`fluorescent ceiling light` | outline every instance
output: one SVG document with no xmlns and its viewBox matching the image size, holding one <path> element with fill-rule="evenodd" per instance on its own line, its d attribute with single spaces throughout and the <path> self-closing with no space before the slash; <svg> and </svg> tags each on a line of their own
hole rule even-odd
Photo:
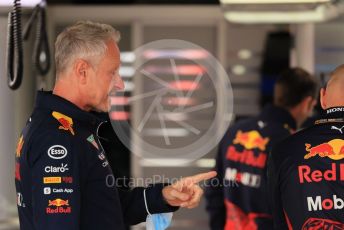
<svg viewBox="0 0 344 230">
<path fill-rule="evenodd" d="M 40 0 L 22 0 L 21 2 L 21 6 L 28 7 L 33 7 L 40 3 L 42 1 Z M 13 6 L 13 0 L 1 0 L 0 2 L 0 6 L 2 7 L 4 6 L 8 7 Z"/>
<path fill-rule="evenodd" d="M 224 15 L 227 20 L 236 23 L 247 23 L 251 24 L 264 23 L 294 23 L 321 22 L 329 20 L 339 16 L 344 10 L 344 3 L 334 5 L 322 5 L 313 10 L 296 11 L 290 10 L 282 11 L 284 10 L 276 11 L 268 11 L 270 10 L 260 11 L 244 10 L 240 11 L 232 10 L 234 11 L 229 10 L 224 12 Z"/>
<path fill-rule="evenodd" d="M 135 69 L 133 67 L 127 66 L 121 66 L 119 70 L 119 73 L 121 77 L 133 77 L 135 73 Z"/>
<path fill-rule="evenodd" d="M 225 18 L 231 22 L 244 23 L 265 23 L 269 22 L 278 23 L 288 23 L 292 22 L 295 23 L 318 22 L 324 21 L 328 19 L 325 14 L 317 11 L 309 11 L 305 12 L 225 12 Z"/>
<path fill-rule="evenodd" d="M 146 128 L 143 133 L 144 133 L 145 136 L 156 137 L 161 137 L 165 135 L 169 136 L 170 137 L 185 137 L 189 135 L 190 134 L 189 131 L 183 128 L 167 128 L 163 129 L 159 128 Z"/>
<path fill-rule="evenodd" d="M 177 158 L 179 159 L 171 158 L 147 158 L 149 159 L 144 159 L 140 160 L 140 162 L 141 166 L 146 167 L 193 167 L 208 168 L 212 168 L 215 166 L 215 162 L 216 163 L 214 159 L 208 159 L 206 158 L 200 159 L 194 162 L 190 162 L 190 159 L 185 159 Z"/>
<path fill-rule="evenodd" d="M 191 161 L 189 159 L 185 159 L 165 158 L 145 158 L 147 159 L 142 159 L 140 162 L 141 166 L 146 167 L 185 167 L 191 165 L 187 162 Z"/>
<path fill-rule="evenodd" d="M 293 3 L 297 4 L 310 3 L 326 3 L 332 1 L 330 0 L 219 0 L 224 4 L 288 4 Z"/>
<path fill-rule="evenodd" d="M 239 49 L 237 56 L 241 59 L 246 60 L 251 58 L 252 56 L 252 51 L 247 49 L 241 49 L 240 51 Z"/>
<path fill-rule="evenodd" d="M 132 52 L 121 52 L 121 58 L 120 56 L 121 62 L 128 63 L 133 63 L 136 59 L 136 57 L 134 53 Z"/>
<path fill-rule="evenodd" d="M 194 163 L 199 167 L 204 168 L 214 168 L 216 164 L 216 163 L 215 159 L 209 159 L 206 158 L 198 160 Z"/>
<path fill-rule="evenodd" d="M 235 65 L 234 67 L 233 65 L 232 72 L 237 75 L 242 75 L 246 73 L 246 67 L 242 65 Z"/>
<path fill-rule="evenodd" d="M 259 23 L 296 23 L 319 22 L 325 21 L 337 17 L 344 12 L 344 1 L 322 0 L 220 0 L 224 11 L 225 18 L 231 22 L 240 23 L 248 23 L 252 24 Z"/>
</svg>

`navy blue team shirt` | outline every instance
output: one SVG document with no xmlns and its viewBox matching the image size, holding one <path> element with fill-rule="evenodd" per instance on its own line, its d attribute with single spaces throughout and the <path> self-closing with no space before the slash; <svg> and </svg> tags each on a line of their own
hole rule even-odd
<svg viewBox="0 0 344 230">
<path fill-rule="evenodd" d="M 34 110 L 21 135 L 16 149 L 15 166 L 15 182 L 17 194 L 17 203 L 21 230 L 92 230 L 96 229 L 109 230 L 123 230 L 125 225 L 139 223 L 145 221 L 147 216 L 143 195 L 144 187 L 135 188 L 129 191 L 123 191 L 116 187 L 115 179 L 105 153 L 98 138 L 98 128 L 105 123 L 91 113 L 82 110 L 70 102 L 49 92 L 38 92 Z M 146 192 L 148 208 L 151 213 L 158 213 L 176 211 L 176 207 L 169 206 L 162 197 L 162 189 L 165 184 L 156 184 L 146 188 Z"/>
<path fill-rule="evenodd" d="M 267 170 L 268 155 L 273 145 L 290 135 L 296 129 L 296 123 L 294 119 L 287 110 L 271 105 L 265 107 L 258 116 L 240 121 L 229 128 L 220 144 L 216 161 L 216 170 L 218 174 L 217 179 L 220 183 L 214 183 L 206 189 L 207 207 L 210 218 L 210 226 L 211 230 L 230 230 L 235 229 L 264 230 L 268 230 L 273 228 L 271 209 L 268 203 Z"/>
<path fill-rule="evenodd" d="M 343 213 L 344 205 L 344 107 L 336 107 L 325 110 L 321 119 L 317 121 L 314 125 L 291 136 L 273 148 L 268 168 L 269 180 L 268 180 L 272 202 L 274 222 L 274 229 L 282 230 L 287 229 L 317 230 L 324 229 L 335 230 L 344 229 L 344 217 Z"/>
</svg>

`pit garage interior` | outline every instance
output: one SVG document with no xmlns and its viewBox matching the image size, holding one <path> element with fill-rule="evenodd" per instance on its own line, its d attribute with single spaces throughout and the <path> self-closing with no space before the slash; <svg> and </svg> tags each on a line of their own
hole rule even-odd
<svg viewBox="0 0 344 230">
<path fill-rule="evenodd" d="M 51 90 L 55 82 L 54 55 L 54 39 L 63 29 L 79 20 L 89 20 L 110 24 L 122 33 L 119 45 L 122 63 L 120 72 L 125 84 L 125 88 L 121 95 L 112 99 L 111 104 L 115 109 L 109 113 L 110 119 L 120 123 L 127 123 L 142 127 L 142 120 L 155 97 L 143 98 L 141 102 L 130 101 L 130 98 L 158 90 L 158 85 L 154 79 L 144 76 L 136 71 L 139 60 L 154 74 L 173 84 L 176 70 L 180 82 L 175 85 L 185 95 L 187 90 L 191 88 L 195 92 L 186 100 L 181 100 L 172 95 L 162 95 L 161 102 L 165 106 L 162 111 L 153 109 L 139 136 L 128 133 L 130 150 L 119 139 L 113 142 L 117 150 L 110 158 L 121 176 L 129 178 L 156 178 L 157 182 L 166 178 L 177 178 L 210 170 L 214 167 L 217 150 L 216 142 L 203 156 L 191 161 L 185 161 L 182 155 L 171 157 L 165 155 L 144 157 L 142 143 L 146 142 L 159 148 L 178 148 L 197 141 L 194 133 L 190 126 L 205 132 L 214 120 L 216 109 L 212 107 L 191 114 L 176 109 L 179 104 L 196 106 L 212 101 L 219 107 L 217 94 L 220 89 L 208 79 L 204 78 L 194 83 L 198 73 L 210 71 L 206 66 L 200 69 L 193 61 L 210 60 L 212 56 L 220 63 L 229 79 L 230 84 L 228 88 L 232 111 L 224 117 L 230 123 L 257 115 L 265 104 L 272 101 L 271 87 L 268 76 L 276 76 L 282 68 L 299 66 L 314 74 L 323 83 L 330 72 L 344 61 L 344 7 L 341 1 L 303 1 L 298 5 L 305 10 L 315 6 L 324 8 L 320 15 L 293 17 L 287 14 L 278 18 L 261 17 L 255 16 L 254 3 L 242 3 L 242 8 L 234 8 L 238 6 L 229 0 L 204 0 L 166 1 L 162 0 L 102 1 L 90 1 L 72 0 L 39 2 L 41 1 L 22 1 L 22 21 L 23 27 L 28 21 L 37 3 L 44 4 L 47 40 L 50 49 L 51 69 L 42 76 L 32 62 L 32 57 L 37 29 L 34 22 L 31 34 L 27 40 L 23 42 L 23 78 L 21 86 L 15 90 L 11 90 L 7 85 L 8 14 L 13 8 L 13 2 L 1 0 L 0 5 L 0 73 L 1 77 L 0 90 L 0 150 L 0 230 L 18 230 L 17 197 L 14 184 L 14 155 L 18 138 L 33 108 L 37 90 Z M 174 215 L 171 229 L 176 230 L 191 229 L 209 230 L 204 198 L 199 207 L 193 210 L 182 209 Z M 173 42 L 179 40 L 197 45 L 183 52 L 173 47 L 168 50 L 148 49 L 139 58 L 134 51 L 152 42 L 161 41 Z M 293 1 L 281 0 L 290 14 L 296 11 Z M 161 128 L 160 111 L 167 118 Z M 130 227 L 135 230 L 145 229 L 145 224 Z M 183 122 L 184 126 L 179 123 L 169 121 L 168 116 Z M 266 12 L 277 10 L 266 4 Z M 125 179 L 122 186 L 127 186 Z"/>
</svg>

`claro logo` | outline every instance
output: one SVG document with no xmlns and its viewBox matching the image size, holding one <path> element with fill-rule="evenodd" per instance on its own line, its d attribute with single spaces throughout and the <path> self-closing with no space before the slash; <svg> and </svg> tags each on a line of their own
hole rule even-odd
<svg viewBox="0 0 344 230">
<path fill-rule="evenodd" d="M 67 153 L 67 149 L 63 146 L 59 145 L 53 145 L 55 146 L 51 146 L 48 150 L 48 154 L 50 158 L 55 159 L 62 159 L 66 157 L 68 152 Z"/>
</svg>

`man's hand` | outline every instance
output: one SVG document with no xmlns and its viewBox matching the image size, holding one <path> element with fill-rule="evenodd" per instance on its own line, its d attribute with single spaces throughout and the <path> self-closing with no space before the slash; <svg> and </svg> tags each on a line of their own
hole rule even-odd
<svg viewBox="0 0 344 230">
<path fill-rule="evenodd" d="M 162 191 L 163 196 L 169 205 L 174 206 L 178 206 L 188 208 L 190 209 L 198 206 L 200 201 L 203 194 L 203 190 L 201 188 L 198 184 L 199 182 L 210 179 L 216 176 L 218 174 L 214 171 L 210 171 L 210 172 L 198 174 L 196 175 L 184 178 L 171 185 L 164 187 Z"/>
</svg>

